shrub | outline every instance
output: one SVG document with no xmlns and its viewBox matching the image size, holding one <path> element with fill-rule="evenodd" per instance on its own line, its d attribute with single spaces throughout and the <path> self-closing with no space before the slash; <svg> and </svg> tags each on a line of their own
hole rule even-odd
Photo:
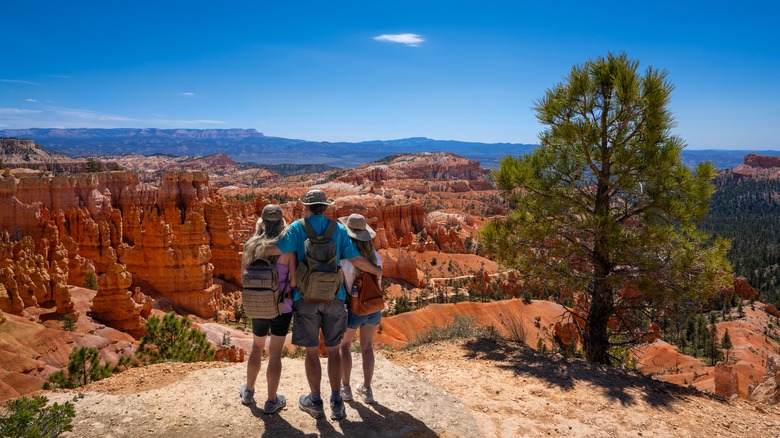
<svg viewBox="0 0 780 438">
<path fill-rule="evenodd" d="M 100 363 L 98 349 L 93 347 L 76 347 L 69 356 L 69 362 L 65 371 L 58 371 L 49 376 L 49 382 L 58 387 L 65 388 L 74 388 L 82 386 L 94 381 L 100 380 L 111 375 L 115 369 L 109 365 Z"/>
<path fill-rule="evenodd" d="M 464 338 L 470 338 L 476 336 L 488 336 L 486 332 L 475 324 L 476 318 L 466 315 L 456 314 L 452 321 L 440 326 L 433 324 L 428 324 L 414 341 L 408 343 L 404 348 L 411 349 L 426 344 L 442 340 Z"/>
<path fill-rule="evenodd" d="M 75 328 L 75 322 L 76 320 L 73 314 L 65 314 L 62 318 L 61 323 L 62 321 L 62 324 L 63 330 L 68 331 L 73 331 Z"/>
<path fill-rule="evenodd" d="M 86 288 L 93 290 L 98 290 L 98 283 L 97 278 L 94 272 L 88 272 L 85 278 L 83 283 L 83 287 Z"/>
<path fill-rule="evenodd" d="M 66 402 L 62 405 L 55 403 L 50 407 L 45 407 L 49 400 L 44 396 L 36 396 L 31 398 L 24 396 L 9 403 L 7 415 L 0 419 L 0 436 L 7 437 L 55 437 L 66 431 L 72 430 L 72 421 L 75 415 L 73 403 Z"/>
<path fill-rule="evenodd" d="M 136 355 L 146 364 L 168 361 L 189 362 L 213 359 L 215 351 L 208 341 L 204 333 L 193 327 L 191 321 L 186 317 L 180 318 L 173 312 L 169 312 L 161 319 L 156 316 L 151 316 L 145 325 L 146 333 L 142 338 Z"/>
<path fill-rule="evenodd" d="M 508 339 L 514 342 L 525 344 L 527 336 L 523 318 L 520 316 L 512 312 L 508 312 L 503 314 L 501 321 L 502 326 L 506 329 Z"/>
</svg>

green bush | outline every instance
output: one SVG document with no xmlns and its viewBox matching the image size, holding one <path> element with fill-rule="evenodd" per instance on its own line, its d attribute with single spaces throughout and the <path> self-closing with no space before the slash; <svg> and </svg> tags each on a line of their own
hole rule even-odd
<svg viewBox="0 0 780 438">
<path fill-rule="evenodd" d="M 96 276 L 94 272 L 88 272 L 85 278 L 83 283 L 83 287 L 86 288 L 93 290 L 98 290 L 98 281 Z"/>
<path fill-rule="evenodd" d="M 74 388 L 82 386 L 94 381 L 100 380 L 111 375 L 116 369 L 112 366 L 100 363 L 98 349 L 93 347 L 76 347 L 69 357 L 69 362 L 67 366 L 67 373 L 63 371 L 58 371 L 49 376 L 49 382 L 55 386 L 63 388 Z"/>
<path fill-rule="evenodd" d="M 50 407 L 46 407 L 48 400 L 45 396 L 36 396 L 32 398 L 24 396 L 9 403 L 7 415 L 0 419 L 0 437 L 28 437 L 32 438 L 47 437 L 55 437 L 63 432 L 72 430 L 72 421 L 75 415 L 73 403 L 66 402 L 62 405 L 55 403 Z"/>
<path fill-rule="evenodd" d="M 447 322 L 443 325 L 428 324 L 415 340 L 406 344 L 405 349 L 412 349 L 422 345 L 442 340 L 464 338 L 470 338 L 476 336 L 489 336 L 489 333 L 475 324 L 476 318 L 466 315 L 456 314 L 451 322 Z"/>
<path fill-rule="evenodd" d="M 180 318 L 173 312 L 169 312 L 161 319 L 156 316 L 151 316 L 145 325 L 147 333 L 142 338 L 136 355 L 147 364 L 167 361 L 186 362 L 209 360 L 213 359 L 215 352 L 208 341 L 205 334 L 192 326 L 192 322 L 186 317 Z"/>
</svg>

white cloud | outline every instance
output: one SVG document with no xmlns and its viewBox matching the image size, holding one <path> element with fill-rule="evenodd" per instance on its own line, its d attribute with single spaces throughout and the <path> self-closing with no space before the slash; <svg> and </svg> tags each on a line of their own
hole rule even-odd
<svg viewBox="0 0 780 438">
<path fill-rule="evenodd" d="M 124 116 L 102 113 L 89 110 L 63 108 L 55 109 L 54 112 L 62 116 L 84 120 L 98 121 L 105 122 L 105 121 L 112 122 L 137 122 L 141 120 Z"/>
<path fill-rule="evenodd" d="M 0 79 L 0 82 L 7 83 L 25 84 L 28 85 L 38 85 L 38 83 L 24 80 L 6 79 Z"/>
<path fill-rule="evenodd" d="M 179 94 L 180 96 L 191 97 L 195 95 L 195 93 L 191 92 L 184 92 Z"/>
<path fill-rule="evenodd" d="M 25 99 L 26 103 L 27 102 L 33 103 L 38 102 L 37 99 L 29 98 Z"/>
<path fill-rule="evenodd" d="M 33 110 L 24 109 L 10 108 L 0 108 L 0 115 L 14 115 L 35 114 L 40 113 L 43 111 Z"/>
<path fill-rule="evenodd" d="M 426 40 L 419 35 L 411 33 L 405 33 L 403 34 L 385 34 L 373 37 L 373 39 L 378 41 L 387 42 L 399 43 L 404 44 L 408 46 L 417 47 Z"/>
</svg>

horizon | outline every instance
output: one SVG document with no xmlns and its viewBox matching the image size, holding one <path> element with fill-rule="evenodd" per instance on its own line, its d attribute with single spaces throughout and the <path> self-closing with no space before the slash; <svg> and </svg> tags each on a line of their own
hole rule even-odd
<svg viewBox="0 0 780 438">
<path fill-rule="evenodd" d="M 333 142 L 385 141 L 418 137 L 465 142 L 535 144 L 542 129 L 531 108 L 546 90 L 562 81 L 572 67 L 608 53 L 623 53 L 640 62 L 640 72 L 650 66 L 668 71 L 668 80 L 675 86 L 670 107 L 678 123 L 672 132 L 686 142 L 688 150 L 779 150 L 780 87 L 774 78 L 780 66 L 780 20 L 775 13 L 756 14 L 758 2 L 732 9 L 715 5 L 708 9 L 667 2 L 647 10 L 638 5 L 610 2 L 597 8 L 577 3 L 520 5 L 506 1 L 492 1 L 477 7 L 439 2 L 378 4 L 350 2 L 336 6 L 307 1 L 290 4 L 212 5 L 208 8 L 177 2 L 133 4 L 133 8 L 89 1 L 75 9 L 61 2 L 7 5 L 8 16 L 14 17 L 0 31 L 7 44 L 0 77 L 0 129 L 61 128 L 93 128 L 224 129 L 241 125 L 273 137 Z M 622 21 L 631 18 L 631 28 L 599 25 Z"/>
</svg>

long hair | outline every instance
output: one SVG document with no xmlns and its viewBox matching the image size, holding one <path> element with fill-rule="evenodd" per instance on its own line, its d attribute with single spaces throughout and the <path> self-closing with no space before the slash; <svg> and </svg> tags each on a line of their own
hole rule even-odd
<svg viewBox="0 0 780 438">
<path fill-rule="evenodd" d="M 265 257 L 266 249 L 271 245 L 275 244 L 285 233 L 287 229 L 287 222 L 283 219 L 276 221 L 265 221 L 258 219 L 256 223 L 256 229 L 254 235 L 245 243 L 241 266 L 245 267 L 261 257 Z"/>
<path fill-rule="evenodd" d="M 355 239 L 352 239 L 353 242 L 360 255 L 367 259 L 369 261 L 375 266 L 377 266 L 377 260 L 374 247 L 372 241 L 363 241 Z"/>
</svg>

